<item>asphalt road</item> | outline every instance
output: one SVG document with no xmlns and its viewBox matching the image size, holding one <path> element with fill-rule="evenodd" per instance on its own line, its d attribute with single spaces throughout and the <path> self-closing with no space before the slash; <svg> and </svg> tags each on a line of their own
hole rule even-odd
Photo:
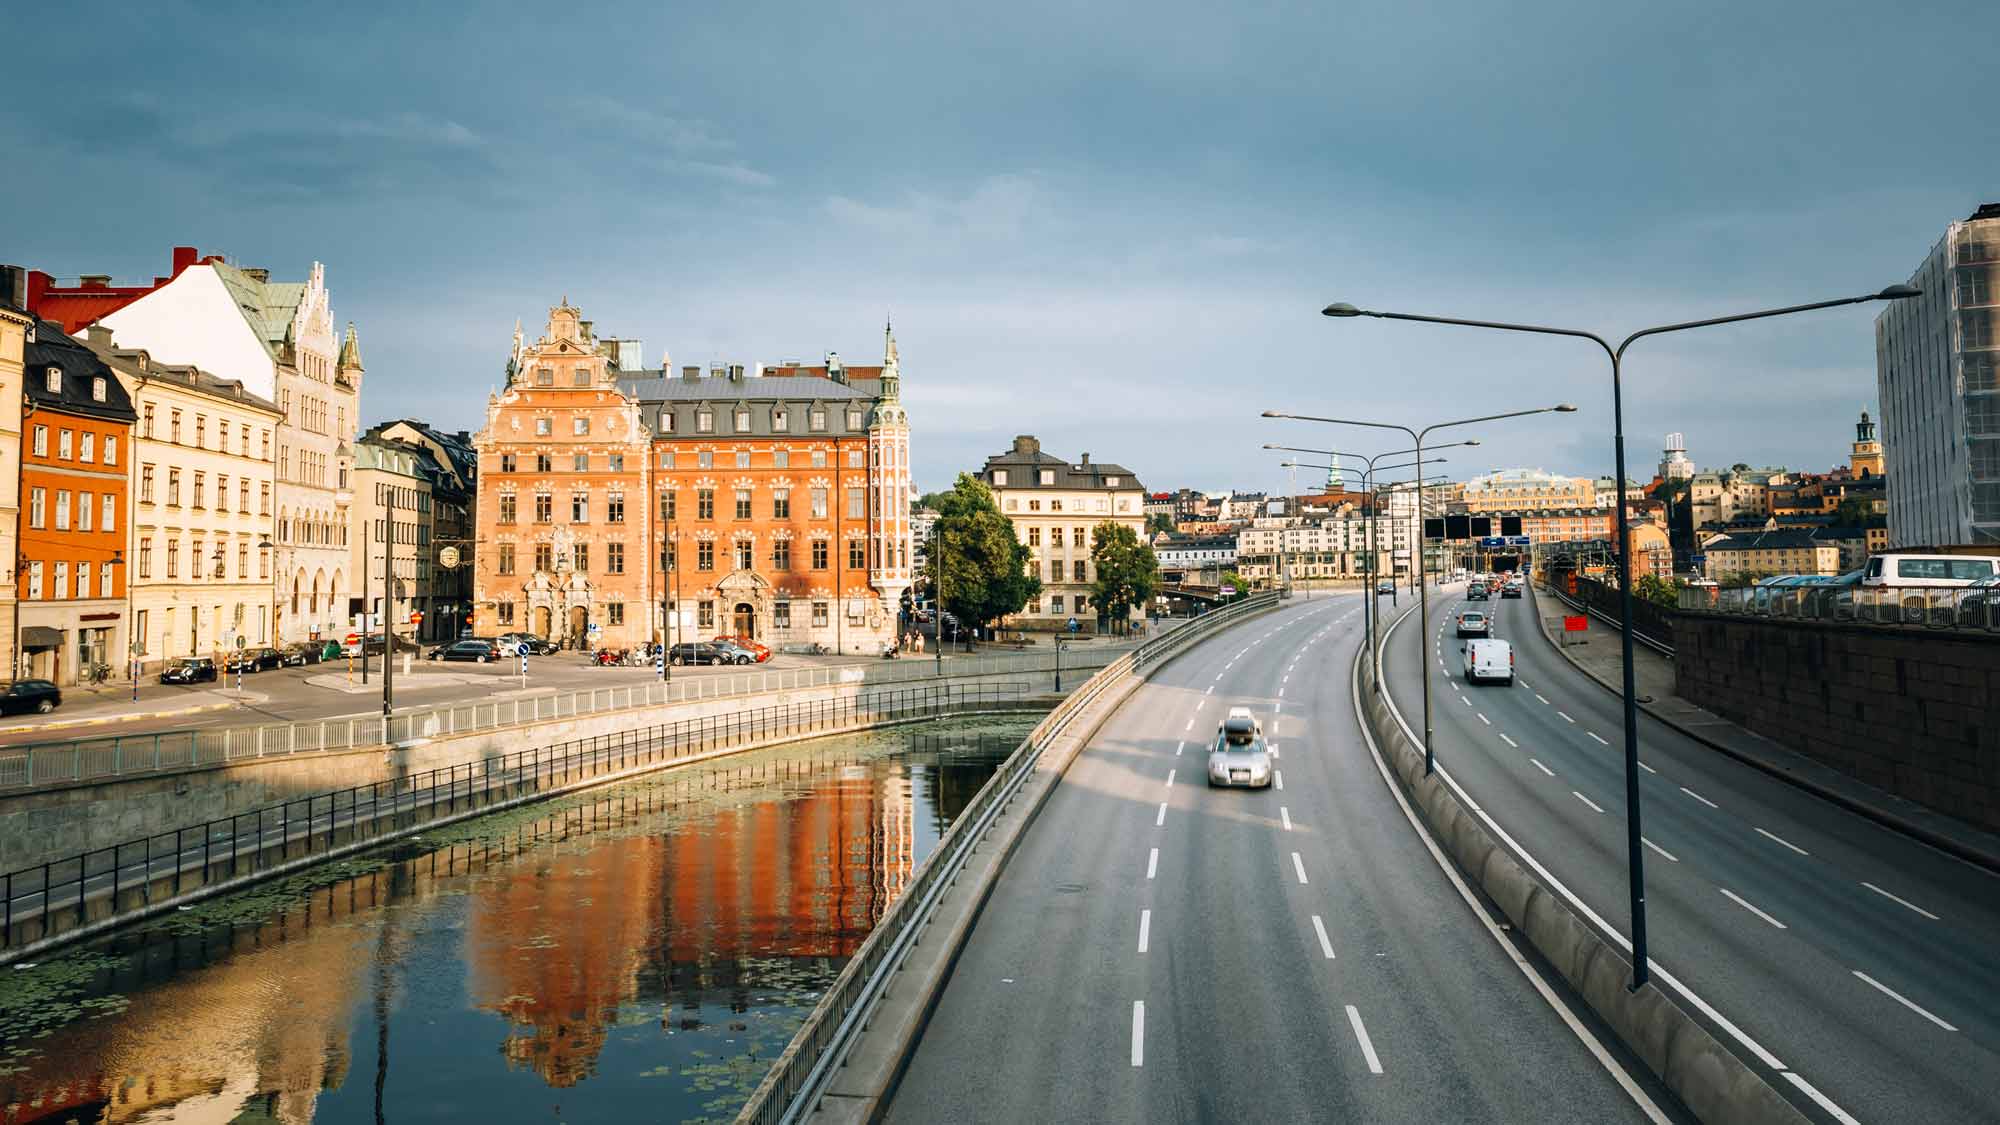
<svg viewBox="0 0 2000 1125">
<path fill-rule="evenodd" d="M 1764 1071 L 1804 1111 L 1817 1120 L 1991 1122 L 2000 1117 L 2000 918 L 2000 879 L 1725 757 L 1640 714 L 1642 819 L 1651 959 L 1738 1030 L 1710 1021 L 1711 1029 Z M 1449 775 L 1522 847 L 1620 934 L 1629 936 L 1622 720 L 1617 699 L 1564 660 L 1537 632 L 1532 601 L 1461 602 L 1454 586 L 1434 614 L 1423 665 L 1432 677 L 1436 756 Z M 1515 686 L 1463 684 L 1454 611 L 1480 608 L 1497 618 L 1496 636 L 1512 641 L 1518 667 Z M 1404 719 L 1420 731 L 1418 622 L 1411 616 L 1392 635 L 1388 681 Z M 1685 1009 L 1699 1008 L 1667 985 Z"/>
<path fill-rule="evenodd" d="M 966 945 L 888 1111 L 890 1121 L 1272 1121 L 1343 1120 L 1601 1122 L 1647 1119 L 1636 1102 L 1537 990 L 1432 858 L 1378 772 L 1354 720 L 1348 680 L 1360 625 L 1359 599 L 1347 594 L 1308 601 L 1226 631 L 1173 662 L 1126 703 L 1073 764 L 1005 868 Z M 1275 748 L 1282 787 L 1262 792 L 1206 788 L 1205 748 L 1227 707 L 1241 703 L 1258 713 Z"/>
</svg>

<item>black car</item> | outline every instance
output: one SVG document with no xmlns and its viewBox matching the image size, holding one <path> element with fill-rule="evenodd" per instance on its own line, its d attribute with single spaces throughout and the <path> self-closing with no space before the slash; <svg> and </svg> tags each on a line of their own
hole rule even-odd
<svg viewBox="0 0 2000 1125">
<path fill-rule="evenodd" d="M 487 663 L 498 658 L 498 650 L 494 643 L 485 639 L 459 640 L 451 644 L 435 648 L 427 655 L 429 660 Z"/>
<path fill-rule="evenodd" d="M 1501 595 L 1502 599 L 1519 599 L 1523 597 L 1523 585 L 1518 583 L 1510 582 L 1502 587 Z"/>
<path fill-rule="evenodd" d="M 671 647 L 668 652 L 668 660 L 673 666 L 718 664 L 728 662 L 733 658 L 725 655 L 720 646 L 706 642 L 684 642 Z"/>
<path fill-rule="evenodd" d="M 278 668 L 283 660 L 277 650 L 266 647 L 257 647 L 239 650 L 227 657 L 224 668 L 226 673 L 254 673 Z"/>
<path fill-rule="evenodd" d="M 279 649 L 280 666 L 294 667 L 322 663 L 328 646 L 323 642 L 296 642 Z"/>
<path fill-rule="evenodd" d="M 0 691 L 0 714 L 18 714 L 32 712 L 45 714 L 54 711 L 62 702 L 61 693 L 55 684 L 46 680 L 26 679 L 14 681 L 5 685 L 4 691 Z"/>
<path fill-rule="evenodd" d="M 1489 600 L 1489 593 L 1485 583 L 1475 582 L 1467 590 L 1467 600 Z"/>
<path fill-rule="evenodd" d="M 218 677 L 217 668 L 214 660 L 210 658 L 197 657 L 179 660 L 170 666 L 160 674 L 160 682 L 164 684 L 187 684 L 216 681 Z"/>
</svg>

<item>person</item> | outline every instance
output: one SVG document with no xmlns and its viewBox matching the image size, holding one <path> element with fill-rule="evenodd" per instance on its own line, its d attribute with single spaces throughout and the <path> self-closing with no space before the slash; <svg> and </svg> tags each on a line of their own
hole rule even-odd
<svg viewBox="0 0 2000 1125">
<path fill-rule="evenodd" d="M 914 653 L 921 655 L 924 652 L 925 642 L 923 634 L 919 631 L 914 635 L 912 644 Z"/>
</svg>

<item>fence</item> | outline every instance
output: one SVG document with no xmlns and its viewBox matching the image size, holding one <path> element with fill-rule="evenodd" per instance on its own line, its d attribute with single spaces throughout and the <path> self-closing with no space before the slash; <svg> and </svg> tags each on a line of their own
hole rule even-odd
<svg viewBox="0 0 2000 1125">
<path fill-rule="evenodd" d="M 2000 587 L 1941 588 L 1763 585 L 1728 589 L 1691 587 L 1680 591 L 1678 605 L 1683 612 L 1763 617 L 1882 626 L 1914 627 L 1959 633 L 2000 635 Z"/>
<path fill-rule="evenodd" d="M 796 1121 L 811 1112 L 893 975 L 977 842 L 1033 770 L 1043 749 L 1122 675 L 1154 667 L 1199 640 L 1247 616 L 1277 606 L 1279 593 L 1253 595 L 1147 642 L 1109 664 L 1036 725 L 963 810 L 830 987 L 739 1114 L 738 1122 L 772 1123 Z"/>
<path fill-rule="evenodd" d="M 735 696 L 848 684 L 873 686 L 938 679 L 937 666 L 928 660 L 908 659 L 899 661 L 695 676 L 574 692 L 461 704 L 399 712 L 385 724 L 381 716 L 179 731 L 70 740 L 0 748 L 0 791 L 222 765 L 242 760 L 387 745 L 419 738 L 437 738 L 630 709 Z M 1063 651 L 948 658 L 942 666 L 948 679 L 1101 669 L 1127 646 L 1091 646 Z"/>
<path fill-rule="evenodd" d="M 759 742 L 837 732 L 887 721 L 933 716 L 1018 701 L 1027 690 L 1020 684 L 930 684 L 840 699 L 806 701 L 638 728 L 437 769 L 409 777 L 323 793 L 119 844 L 0 876 L 0 951 L 17 949 L 84 928 L 104 929 L 186 894 L 234 887 L 378 838 L 503 804 L 515 804 L 601 776 Z"/>
<path fill-rule="evenodd" d="M 1676 611 L 1639 597 L 1635 592 L 1632 608 L 1635 640 L 1671 656 L 1673 640 L 1673 621 Z M 1556 588 L 1557 597 L 1575 609 L 1591 611 L 1616 628 L 1621 613 L 1620 593 L 1617 587 L 1577 575 L 1575 582 L 1577 595 L 1571 596 Z"/>
</svg>

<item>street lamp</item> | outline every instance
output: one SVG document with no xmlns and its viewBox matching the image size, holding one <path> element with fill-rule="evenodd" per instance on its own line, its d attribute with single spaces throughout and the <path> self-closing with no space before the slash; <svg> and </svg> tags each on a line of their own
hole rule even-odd
<svg viewBox="0 0 2000 1125">
<path fill-rule="evenodd" d="M 1634 658 L 1632 631 L 1633 603 L 1629 579 L 1629 531 L 1625 523 L 1626 471 L 1622 417 L 1622 357 L 1631 344 L 1644 337 L 1876 301 L 1896 301 L 1921 296 L 1921 288 L 1899 283 L 1868 294 L 1639 329 L 1623 338 L 1614 348 L 1605 337 L 1586 330 L 1363 309 L 1341 301 L 1326 306 L 1321 314 L 1335 318 L 1367 317 L 1587 339 L 1602 348 L 1611 363 L 1614 416 L 1614 446 L 1617 507 L 1615 532 L 1620 583 L 1621 652 L 1623 665 L 1622 690 L 1628 833 L 1628 876 L 1633 952 L 1633 992 L 1644 986 L 1649 980 L 1643 870 Z"/>
<path fill-rule="evenodd" d="M 1365 628 L 1373 655 L 1374 631 L 1369 611 L 1376 596 L 1373 585 L 1375 565 L 1377 561 L 1374 530 L 1379 516 L 1379 505 L 1375 502 L 1376 490 L 1371 478 L 1374 472 L 1418 466 L 1418 462 L 1412 461 L 1376 466 L 1371 459 L 1369 469 L 1364 472 L 1364 487 L 1369 490 L 1370 502 L 1367 520 L 1368 533 L 1367 560 L 1370 586 L 1364 592 L 1367 598 L 1363 604 L 1365 620 L 1369 622 Z M 1280 463 L 1285 466 L 1330 469 L 1338 467 L 1330 464 L 1301 462 L 1294 459 Z M 1447 458 L 1426 458 L 1423 465 L 1446 463 Z M 1303 449 L 1266 443 L 1264 448 L 1269 449 Z M 1476 439 L 1452 444 L 1455 445 L 1478 445 Z M 1356 454 L 1341 454 L 1345 456 L 1361 456 Z M 1379 682 L 1375 687 L 1379 693 Z"/>
</svg>

